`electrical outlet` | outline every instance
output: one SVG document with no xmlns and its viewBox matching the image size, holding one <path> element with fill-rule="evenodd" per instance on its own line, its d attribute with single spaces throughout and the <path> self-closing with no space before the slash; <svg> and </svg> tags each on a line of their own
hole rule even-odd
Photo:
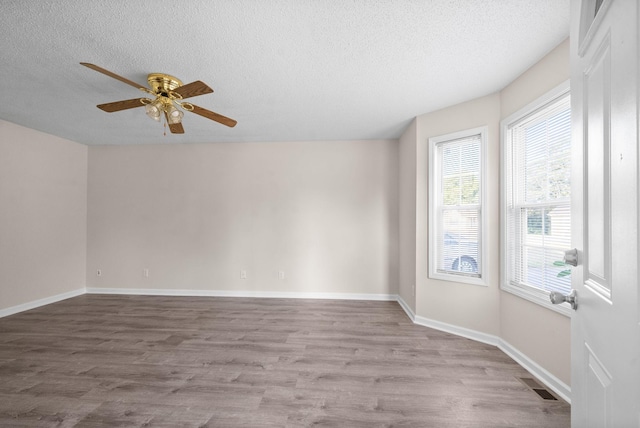
<svg viewBox="0 0 640 428">
<path fill-rule="evenodd" d="M 96 276 L 100 277 L 102 274 L 102 273 L 101 269 L 97 269 L 96 274 Z"/>
<path fill-rule="evenodd" d="M 245 270 L 241 270 L 240 273 L 240 279 L 247 279 L 247 271 Z"/>
<path fill-rule="evenodd" d="M 278 277 L 280 280 L 284 280 L 285 278 L 285 272 L 283 271 L 279 271 L 278 273 Z"/>
<path fill-rule="evenodd" d="M 143 276 L 147 278 L 149 277 L 149 270 L 150 269 L 146 268 L 144 269 L 143 270 Z"/>
</svg>

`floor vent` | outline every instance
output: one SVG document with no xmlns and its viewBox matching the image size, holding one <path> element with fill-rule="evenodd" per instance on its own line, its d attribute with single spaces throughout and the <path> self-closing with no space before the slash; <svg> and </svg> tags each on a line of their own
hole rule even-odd
<svg viewBox="0 0 640 428">
<path fill-rule="evenodd" d="M 538 395 L 542 400 L 548 400 L 557 401 L 557 398 L 548 390 L 536 380 L 532 378 L 518 378 L 521 382 Z"/>
<path fill-rule="evenodd" d="M 543 400 L 557 400 L 549 391 L 545 389 L 533 388 L 533 391 L 537 393 Z"/>
</svg>

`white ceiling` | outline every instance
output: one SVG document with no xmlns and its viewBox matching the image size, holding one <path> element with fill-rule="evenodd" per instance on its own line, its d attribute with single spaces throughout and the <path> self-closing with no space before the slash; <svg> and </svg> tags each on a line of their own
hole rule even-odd
<svg viewBox="0 0 640 428">
<path fill-rule="evenodd" d="M 500 90 L 569 35 L 569 0 L 194 0 L 1 0 L 0 5 L 0 118 L 84 144 L 117 144 L 379 139 L 398 138 L 414 116 Z M 106 114 L 94 105 L 143 96 L 137 89 L 82 66 L 78 62 L 91 62 L 145 86 L 148 72 L 168 73 L 187 83 L 201 79 L 216 92 L 190 99 L 196 104 L 239 121 L 233 129 L 187 112 L 183 120 L 185 135 L 163 135 L 163 126 L 148 118 L 142 108 Z"/>
</svg>

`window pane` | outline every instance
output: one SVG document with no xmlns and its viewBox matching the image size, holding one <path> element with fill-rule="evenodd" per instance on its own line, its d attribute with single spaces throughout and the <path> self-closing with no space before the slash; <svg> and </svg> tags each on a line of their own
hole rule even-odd
<svg viewBox="0 0 640 428">
<path fill-rule="evenodd" d="M 562 264 L 563 251 L 551 250 L 540 247 L 532 247 L 524 246 L 523 253 L 525 262 L 522 267 L 521 280 L 523 284 L 541 289 L 547 291 L 559 291 L 566 294 L 570 293 L 571 287 L 570 272 L 569 267 Z"/>
<path fill-rule="evenodd" d="M 530 123 L 523 124 L 519 130 L 517 141 L 523 146 L 524 164 L 524 179 L 525 193 L 524 200 L 528 203 L 542 202 L 550 199 L 567 198 L 570 194 L 570 110 L 567 105 L 567 108 L 558 112 L 554 112 L 549 116 Z"/>
<path fill-rule="evenodd" d="M 442 154 L 441 164 L 442 174 L 442 203 L 449 206 L 460 205 L 478 204 L 480 200 L 480 135 L 446 142 L 442 144 L 440 149 Z"/>
<path fill-rule="evenodd" d="M 440 275 L 438 278 L 470 283 L 483 284 L 482 279 L 481 253 L 482 231 L 482 188 L 481 153 L 486 130 L 471 130 L 465 133 L 458 133 L 449 140 L 446 136 L 437 138 L 435 142 L 431 140 L 433 178 L 432 183 L 432 205 L 430 211 L 432 227 L 430 241 L 430 274 Z M 443 274 L 454 276 L 444 278 Z"/>
<path fill-rule="evenodd" d="M 564 251 L 571 247 L 570 175 L 571 151 L 571 132 L 569 93 L 514 123 L 509 127 L 505 169 L 506 173 L 507 233 L 507 265 L 509 282 L 513 285 L 534 287 L 539 290 L 569 292 L 571 287 L 570 269 L 562 263 Z"/>
<path fill-rule="evenodd" d="M 440 240 L 437 251 L 439 255 L 438 264 L 438 270 L 444 272 L 454 272 L 474 275 L 478 277 L 480 273 L 479 264 L 479 234 L 480 230 L 479 223 L 479 214 L 478 210 L 457 210 L 443 210 L 441 217 L 442 221 L 440 230 L 444 231 L 440 236 Z"/>
<path fill-rule="evenodd" d="M 522 217 L 526 222 L 527 227 L 521 238 L 522 245 L 521 252 L 523 260 L 520 266 L 520 270 L 516 275 L 517 282 L 549 291 L 565 291 L 570 289 L 570 278 L 567 274 L 568 267 L 562 263 L 563 254 L 565 249 L 570 247 L 570 207 L 566 204 L 541 208 L 522 208 Z"/>
</svg>

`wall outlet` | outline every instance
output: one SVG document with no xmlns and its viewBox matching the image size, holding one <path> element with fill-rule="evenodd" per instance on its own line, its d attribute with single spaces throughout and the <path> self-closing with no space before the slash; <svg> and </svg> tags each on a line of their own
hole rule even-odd
<svg viewBox="0 0 640 428">
<path fill-rule="evenodd" d="M 96 274 L 96 276 L 100 277 L 102 274 L 102 273 L 101 269 L 97 269 Z"/>
<path fill-rule="evenodd" d="M 279 271 L 278 273 L 278 277 L 280 280 L 284 280 L 285 278 L 285 272 L 283 271 Z"/>
<path fill-rule="evenodd" d="M 144 269 L 143 270 L 143 276 L 147 278 L 149 277 L 149 270 L 150 269 L 146 268 Z"/>
<path fill-rule="evenodd" d="M 245 270 L 241 270 L 240 273 L 240 279 L 247 279 L 247 271 Z"/>
</svg>

